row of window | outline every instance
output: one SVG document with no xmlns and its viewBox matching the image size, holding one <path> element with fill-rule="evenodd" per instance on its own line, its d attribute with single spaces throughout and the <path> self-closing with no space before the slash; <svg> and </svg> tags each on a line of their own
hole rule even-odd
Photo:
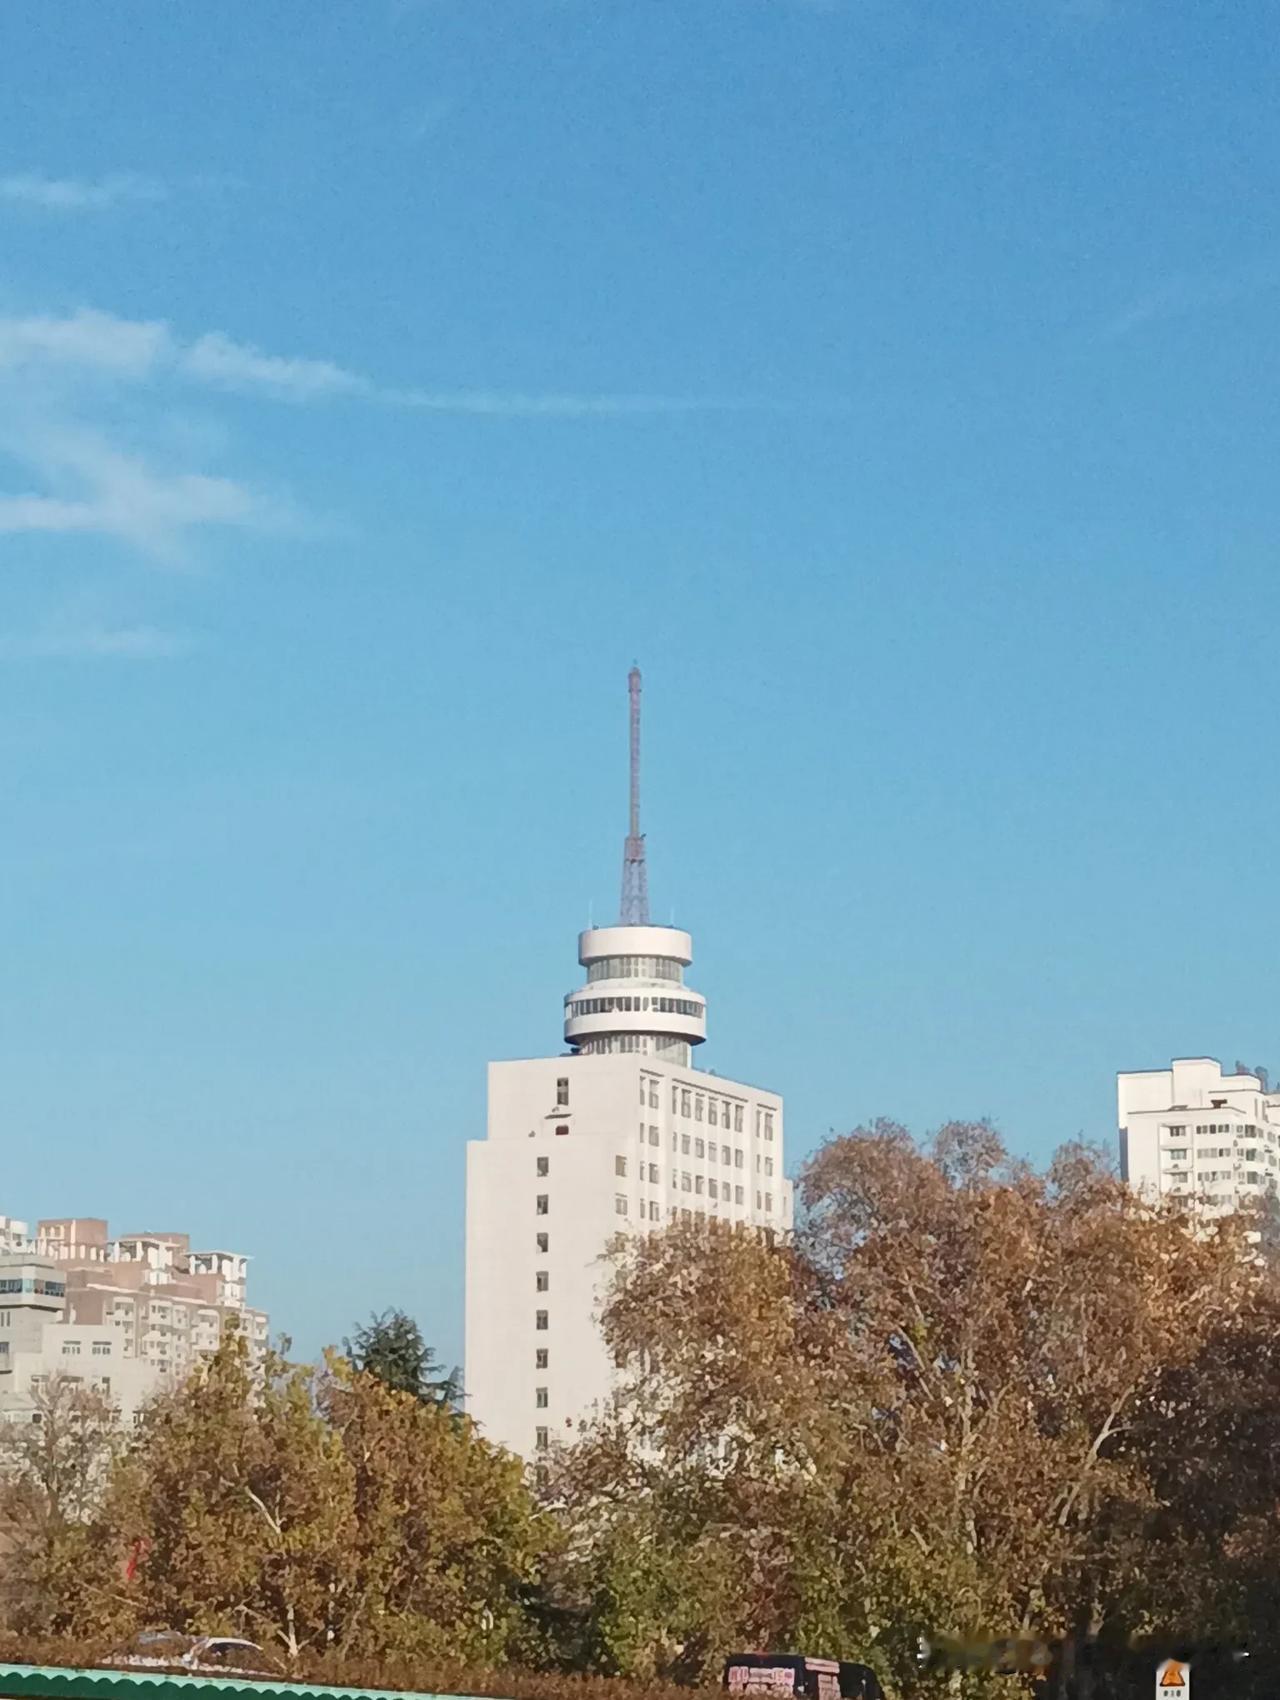
<svg viewBox="0 0 1280 1700">
<path fill-rule="evenodd" d="M 1271 1166 L 1276 1167 L 1279 1161 L 1274 1153 L 1261 1151 L 1256 1147 L 1235 1148 L 1234 1147 L 1196 1147 L 1195 1156 L 1198 1162 L 1234 1158 L 1238 1161 L 1251 1162 L 1264 1161 Z M 1189 1147 L 1168 1148 L 1164 1155 L 1169 1164 L 1174 1165 L 1188 1162 L 1190 1155 Z"/>
<path fill-rule="evenodd" d="M 31 1293 L 53 1297 L 65 1297 L 65 1283 L 41 1278 L 20 1277 L 5 1277 L 0 1280 L 0 1293 Z"/>
<path fill-rule="evenodd" d="M 702 1018 L 705 1006 L 692 1000 L 659 996 L 638 996 L 621 995 L 589 998 L 574 998 L 568 1005 L 568 1015 L 573 1018 L 599 1014 L 652 1012 L 681 1015 L 694 1018 Z"/>
<path fill-rule="evenodd" d="M 637 1175 L 642 1182 L 647 1178 L 651 1184 L 661 1184 L 661 1171 L 658 1164 L 641 1162 L 637 1165 Z M 695 1157 L 702 1158 L 706 1154 L 712 1162 L 716 1161 L 717 1147 L 713 1141 L 708 1146 L 701 1138 L 693 1141 Z M 774 1158 L 756 1155 L 756 1172 L 772 1177 L 774 1173 Z M 536 1178 L 548 1178 L 550 1163 L 549 1155 L 538 1155 L 535 1159 Z M 620 1178 L 627 1178 L 629 1171 L 628 1157 L 618 1153 L 615 1157 L 615 1175 Z M 739 1148 L 733 1151 L 734 1166 L 740 1169 L 744 1166 L 744 1152 Z M 728 1167 L 730 1160 L 730 1148 L 725 1146 L 720 1148 L 724 1164 Z M 685 1135 L 681 1142 L 683 1152 L 687 1155 L 690 1151 L 690 1137 Z M 689 1176 L 687 1172 L 683 1176 L 683 1190 L 689 1191 Z M 703 1176 L 697 1176 L 697 1192 L 703 1191 Z M 541 1207 L 547 1195 L 539 1195 L 540 1215 L 548 1212 Z M 710 1182 L 711 1196 L 716 1196 L 716 1182 L 714 1178 Z M 728 1181 L 724 1183 L 727 1197 Z"/>
<path fill-rule="evenodd" d="M 99 1356 L 109 1356 L 111 1351 L 111 1342 L 107 1340 L 93 1340 L 91 1348 L 92 1355 Z M 81 1342 L 77 1340 L 65 1340 L 62 1345 L 62 1356 L 81 1356 Z"/>
<path fill-rule="evenodd" d="M 1255 1138 L 1264 1138 L 1270 1142 L 1275 1142 L 1276 1134 L 1274 1129 L 1259 1127 L 1253 1124 L 1229 1124 L 1168 1124 L 1161 1130 L 1167 1138 L 1185 1138 L 1189 1132 L 1202 1136 L 1212 1136 L 1216 1135 Z"/>
<path fill-rule="evenodd" d="M 588 981 L 627 979 L 667 980 L 682 983 L 683 970 L 681 964 L 673 959 L 649 956 L 622 956 L 601 959 L 588 967 Z"/>
<path fill-rule="evenodd" d="M 705 1120 L 710 1126 L 722 1126 L 740 1132 L 744 1131 L 744 1108 L 743 1104 L 708 1096 L 691 1088 L 672 1083 L 671 1112 L 700 1121 Z M 658 1081 L 654 1077 L 642 1075 L 639 1082 L 640 1103 L 654 1109 L 659 1107 Z M 773 1112 L 756 1109 L 756 1133 L 769 1139 L 773 1138 Z"/>
<path fill-rule="evenodd" d="M 680 1191 L 708 1197 L 715 1202 L 730 1202 L 730 1187 L 728 1182 L 719 1183 L 713 1178 L 707 1180 L 704 1194 L 704 1176 L 681 1175 Z M 639 1202 L 640 1220 L 660 1221 L 660 1208 L 657 1201 Z M 773 1208 L 772 1193 L 756 1191 L 756 1209 L 771 1213 Z M 537 1194 L 535 1202 L 536 1215 L 543 1216 L 549 1215 L 549 1194 Z M 615 1213 L 624 1218 L 630 1214 L 629 1200 L 619 1193 L 615 1198 Z M 739 1184 L 733 1188 L 732 1202 L 740 1206 L 745 1205 L 745 1189 Z M 669 1209 L 669 1215 L 675 1216 L 675 1206 Z"/>
<path fill-rule="evenodd" d="M 599 1035 L 572 1041 L 580 1055 L 600 1055 L 624 1053 L 654 1054 L 667 1057 L 676 1065 L 688 1067 L 690 1059 L 690 1046 L 687 1040 L 637 1033 Z"/>
</svg>

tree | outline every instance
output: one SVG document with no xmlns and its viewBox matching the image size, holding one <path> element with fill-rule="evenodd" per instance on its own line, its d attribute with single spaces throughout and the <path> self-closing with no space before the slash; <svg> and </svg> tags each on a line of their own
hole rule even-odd
<svg viewBox="0 0 1280 1700">
<path fill-rule="evenodd" d="M 13 1626 L 29 1632 L 51 1633 L 66 1628 L 72 1616 L 97 1623 L 111 1616 L 104 1592 L 105 1581 L 87 1527 L 99 1508 L 123 1441 L 114 1407 L 103 1393 L 67 1376 L 55 1375 L 34 1389 L 30 1422 L 0 1423 L 0 1529 L 3 1533 L 5 1616 Z"/>
<path fill-rule="evenodd" d="M 607 1669 L 708 1672 L 734 1641 L 868 1657 L 897 1689 L 915 1682 L 915 1637 L 920 1628 L 974 1634 L 989 1624 L 1050 1634 L 1150 1612 L 1143 1543 L 1156 1500 L 1146 1461 L 1130 1440 L 1162 1375 L 1190 1368 L 1214 1331 L 1239 1313 L 1258 1281 L 1239 1220 L 1195 1224 L 1175 1208 L 1151 1209 L 1119 1182 L 1096 1152 L 1066 1147 L 1043 1175 L 1011 1161 L 988 1124 L 950 1124 L 923 1148 L 893 1124 L 881 1123 L 824 1145 L 801 1175 L 799 1231 L 790 1245 L 710 1221 L 620 1243 L 604 1325 L 611 1349 L 629 1372 L 612 1415 L 568 1455 L 555 1485 L 569 1519 L 579 1592 L 594 1601 L 597 1664 Z"/>
<path fill-rule="evenodd" d="M 254 1372 L 243 1337 L 231 1330 L 213 1357 L 180 1388 L 146 1411 L 136 1442 L 115 1474 L 101 1534 L 117 1553 L 143 1554 L 129 1588 L 136 1620 L 196 1633 L 235 1630 L 278 1648 L 290 1659 L 329 1642 L 347 1597 L 355 1587 L 355 1475 L 337 1435 L 315 1409 L 314 1372 L 269 1358 L 260 1376 Z"/>
<path fill-rule="evenodd" d="M 85 1536 L 113 1572 L 112 1634 L 156 1624 L 191 1633 L 238 1632 L 274 1649 L 290 1662 L 398 1657 L 501 1659 L 522 1636 L 525 1592 L 536 1582 L 550 1527 L 528 1492 L 521 1462 L 484 1442 L 469 1419 L 441 1403 L 399 1391 L 332 1354 L 323 1370 L 288 1364 L 274 1354 L 255 1366 L 243 1338 L 233 1331 L 183 1386 L 151 1404 L 127 1452 L 114 1465 L 107 1493 Z M 64 1577 L 56 1585 L 69 1602 L 58 1621 L 80 1633 L 89 1623 Z"/>
<path fill-rule="evenodd" d="M 369 1322 L 358 1330 L 354 1338 L 343 1342 L 346 1354 L 358 1372 L 371 1375 L 393 1390 L 409 1394 L 424 1402 L 454 1407 L 460 1398 L 460 1378 L 457 1368 L 445 1373 L 438 1370 L 433 1349 L 426 1345 L 417 1323 L 402 1310 L 391 1310 L 372 1315 Z"/>
<path fill-rule="evenodd" d="M 471 1420 L 439 1401 L 395 1388 L 331 1355 L 319 1392 L 319 1407 L 352 1470 L 355 1521 L 351 1553 L 355 1578 L 336 1625 L 336 1642 L 344 1654 L 409 1654 L 436 1658 L 500 1660 L 522 1630 L 523 1593 L 535 1581 L 551 1530 L 529 1494 L 521 1461 L 483 1441 Z"/>
</svg>

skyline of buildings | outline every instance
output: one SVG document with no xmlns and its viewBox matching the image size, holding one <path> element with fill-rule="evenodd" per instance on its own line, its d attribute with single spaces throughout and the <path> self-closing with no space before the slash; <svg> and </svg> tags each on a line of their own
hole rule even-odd
<svg viewBox="0 0 1280 1700">
<path fill-rule="evenodd" d="M 127 1423 L 151 1394 L 182 1379 L 196 1362 L 213 1352 L 232 1318 L 243 1329 L 255 1357 L 266 1351 L 269 1316 L 247 1304 L 247 1255 L 223 1250 L 193 1250 L 187 1234 L 174 1232 L 110 1235 L 107 1220 L 90 1216 L 40 1219 L 34 1234 L 18 1218 L 0 1217 L 0 1420 L 21 1421 L 34 1415 L 37 1389 L 55 1374 L 86 1383 L 107 1394 Z"/>
<path fill-rule="evenodd" d="M 617 1379 L 597 1323 L 608 1274 L 603 1254 L 619 1232 L 649 1233 L 678 1220 L 714 1219 L 741 1228 L 785 1234 L 793 1225 L 793 1190 L 784 1165 L 784 1102 L 781 1094 L 695 1065 L 695 1053 L 708 1037 L 707 999 L 685 980 L 694 952 L 689 932 L 649 921 L 647 857 L 639 810 L 640 674 L 631 670 L 631 790 L 619 923 L 580 932 L 577 957 L 586 979 L 562 1000 L 563 1052 L 488 1063 L 486 1134 L 467 1143 L 465 1217 L 465 1391 L 468 1408 L 489 1437 L 531 1461 L 603 1411 Z M 0 1215 L 0 1420 L 21 1420 L 34 1410 L 33 1389 L 56 1373 L 109 1391 L 127 1421 L 158 1388 L 175 1383 L 215 1348 L 233 1318 L 258 1356 L 267 1348 L 269 1317 L 247 1303 L 248 1256 L 223 1249 L 196 1250 L 185 1232 L 110 1234 L 104 1217 L 44 1218 L 32 1236 L 23 1220 Z M 1166 1068 L 1121 1071 L 1116 1075 L 1119 1164 L 1123 1180 L 1146 1197 L 1181 1201 L 1217 1216 L 1280 1187 L 1280 1098 L 1261 1071 L 1225 1072 L 1213 1057 L 1182 1057 Z"/>
</svg>

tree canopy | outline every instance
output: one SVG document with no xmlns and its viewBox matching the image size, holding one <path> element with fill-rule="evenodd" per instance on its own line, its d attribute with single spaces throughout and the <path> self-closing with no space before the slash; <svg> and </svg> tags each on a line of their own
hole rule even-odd
<svg viewBox="0 0 1280 1700">
<path fill-rule="evenodd" d="M 434 1349 L 427 1345 L 417 1323 L 402 1310 L 390 1310 L 372 1315 L 353 1337 L 344 1341 L 344 1352 L 358 1372 L 372 1375 L 390 1389 L 410 1395 L 424 1402 L 453 1406 L 457 1404 L 461 1395 L 460 1375 L 457 1368 L 444 1372 L 436 1365 Z"/>
<path fill-rule="evenodd" d="M 951 1123 L 923 1143 L 884 1121 L 827 1142 L 801 1171 L 795 1233 L 783 1237 L 698 1219 L 616 1241 L 602 1324 L 621 1377 L 613 1406 L 535 1476 L 481 1435 L 409 1317 L 387 1311 L 317 1367 L 253 1358 L 238 1334 L 121 1436 L 99 1397 L 66 1382 L 42 1390 L 42 1424 L 0 1435 L 0 1600 L 6 1625 L 26 1633 L 115 1638 L 145 1626 L 247 1633 L 291 1666 L 390 1687 L 443 1660 L 620 1674 L 652 1683 L 705 1681 L 729 1651 L 788 1648 L 873 1663 L 891 1694 L 927 1692 L 946 1679 L 918 1668 L 918 1638 L 1093 1634 L 1107 1644 L 1187 1634 L 1247 1640 L 1259 1696 L 1280 1653 L 1280 1296 L 1273 1201 L 1252 1214 L 1209 1219 L 1135 1197 L 1096 1151 L 1068 1145 L 1041 1172 L 1012 1159 L 990 1125 Z M 1019 1679 L 972 1674 L 965 1685 L 1007 1693 Z"/>
</svg>

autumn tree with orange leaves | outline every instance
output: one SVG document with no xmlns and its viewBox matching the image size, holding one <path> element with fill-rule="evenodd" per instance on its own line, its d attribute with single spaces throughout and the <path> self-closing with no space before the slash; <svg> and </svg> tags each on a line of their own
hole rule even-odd
<svg viewBox="0 0 1280 1700">
<path fill-rule="evenodd" d="M 731 1646 L 793 1646 L 873 1660 L 896 1689 L 915 1681 L 916 1635 L 929 1628 L 961 1633 L 1102 1629 L 1117 1611 L 1139 1625 L 1152 1615 L 1143 1593 L 1146 1536 L 1159 1507 L 1147 1456 L 1133 1441 L 1165 1379 L 1190 1370 L 1219 1330 L 1249 1307 L 1258 1280 L 1238 1218 L 1192 1229 L 1184 1214 L 1145 1206 L 1088 1149 L 1065 1148 L 1042 1175 L 1012 1161 L 990 1126 L 954 1123 L 921 1148 L 899 1126 L 883 1123 L 826 1144 L 802 1171 L 795 1239 L 768 1239 L 718 1222 L 680 1224 L 660 1235 L 620 1242 L 604 1328 L 628 1379 L 613 1414 L 563 1460 L 557 1488 L 577 1536 L 577 1585 L 594 1603 L 599 1661 L 614 1668 L 686 1674 L 710 1671 Z"/>
</svg>

